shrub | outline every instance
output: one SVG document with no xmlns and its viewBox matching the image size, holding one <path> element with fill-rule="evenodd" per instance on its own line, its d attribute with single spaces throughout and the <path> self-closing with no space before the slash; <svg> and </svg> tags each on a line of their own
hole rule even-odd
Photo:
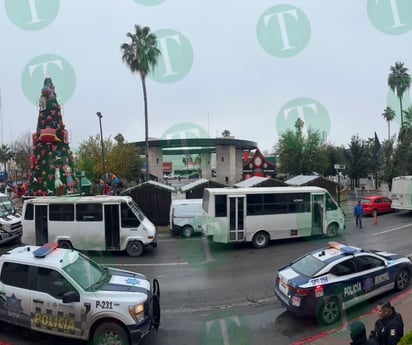
<svg viewBox="0 0 412 345">
<path fill-rule="evenodd" d="M 412 331 L 410 331 L 410 332 L 403 336 L 398 344 L 399 345 L 411 345 L 412 343 Z"/>
</svg>

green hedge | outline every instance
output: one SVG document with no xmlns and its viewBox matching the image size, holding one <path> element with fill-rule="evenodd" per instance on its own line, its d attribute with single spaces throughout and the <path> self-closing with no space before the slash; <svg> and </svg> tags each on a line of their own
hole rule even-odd
<svg viewBox="0 0 412 345">
<path fill-rule="evenodd" d="M 412 343 L 412 331 L 407 334 L 403 336 L 398 344 L 399 345 L 411 345 Z"/>
</svg>

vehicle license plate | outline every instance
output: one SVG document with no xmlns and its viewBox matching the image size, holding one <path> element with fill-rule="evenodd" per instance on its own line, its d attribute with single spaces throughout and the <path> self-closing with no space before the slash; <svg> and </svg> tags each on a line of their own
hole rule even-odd
<svg viewBox="0 0 412 345">
<path fill-rule="evenodd" d="M 301 298 L 294 296 L 292 298 L 292 305 L 297 306 L 295 307 L 300 307 L 301 302 Z"/>
</svg>

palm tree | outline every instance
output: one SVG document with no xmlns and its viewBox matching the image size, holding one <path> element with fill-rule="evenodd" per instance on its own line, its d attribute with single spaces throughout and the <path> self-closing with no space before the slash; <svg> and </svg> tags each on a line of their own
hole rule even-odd
<svg viewBox="0 0 412 345">
<path fill-rule="evenodd" d="M 408 109 L 403 111 L 404 116 L 405 114 L 405 119 L 404 126 L 401 127 L 398 137 L 401 142 L 407 142 L 412 140 L 412 107 L 411 105 Z"/>
<path fill-rule="evenodd" d="M 7 170 L 7 163 L 14 158 L 14 153 L 8 145 L 2 144 L 0 147 L 0 162 L 4 164 L 4 171 L 6 174 Z"/>
<path fill-rule="evenodd" d="M 395 112 L 391 107 L 387 106 L 382 114 L 382 115 L 387 122 L 388 124 L 388 142 L 390 139 L 390 123 L 396 116 Z"/>
<path fill-rule="evenodd" d="M 391 72 L 388 77 L 388 84 L 391 90 L 395 92 L 398 98 L 400 103 L 401 123 L 401 128 L 403 125 L 403 114 L 402 101 L 403 95 L 407 89 L 409 89 L 411 82 L 411 76 L 407 73 L 408 69 L 404 65 L 404 64 L 400 62 L 396 62 L 395 65 L 390 67 Z"/>
<path fill-rule="evenodd" d="M 161 53 L 157 46 L 157 38 L 155 34 L 151 33 L 149 27 L 142 27 L 139 25 L 135 25 L 135 32 L 133 33 L 128 32 L 126 35 L 131 41 L 130 43 L 124 43 L 121 45 L 122 55 L 122 61 L 126 63 L 132 73 L 139 73 L 141 80 L 143 90 L 145 123 L 145 152 L 146 174 L 146 180 L 148 180 L 149 174 L 149 162 L 148 119 L 147 91 L 146 88 L 146 76 L 154 69 L 157 64 L 158 59 Z"/>
</svg>

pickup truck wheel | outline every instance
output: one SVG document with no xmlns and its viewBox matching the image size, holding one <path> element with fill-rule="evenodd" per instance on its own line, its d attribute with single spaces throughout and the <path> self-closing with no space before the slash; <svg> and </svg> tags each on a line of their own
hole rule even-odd
<svg viewBox="0 0 412 345">
<path fill-rule="evenodd" d="M 136 240 L 128 242 L 126 249 L 127 254 L 132 257 L 137 257 L 142 255 L 143 251 L 143 244 L 139 241 Z"/>
<path fill-rule="evenodd" d="M 111 344 L 122 345 L 130 345 L 128 335 L 124 328 L 118 324 L 114 322 L 106 322 L 99 325 L 95 330 L 93 334 L 93 338 L 92 343 L 94 345 L 107 345 Z"/>
<path fill-rule="evenodd" d="M 193 227 L 192 227 L 188 225 L 187 225 L 183 227 L 182 232 L 182 237 L 186 238 L 190 238 L 193 234 L 194 232 Z"/>
</svg>

